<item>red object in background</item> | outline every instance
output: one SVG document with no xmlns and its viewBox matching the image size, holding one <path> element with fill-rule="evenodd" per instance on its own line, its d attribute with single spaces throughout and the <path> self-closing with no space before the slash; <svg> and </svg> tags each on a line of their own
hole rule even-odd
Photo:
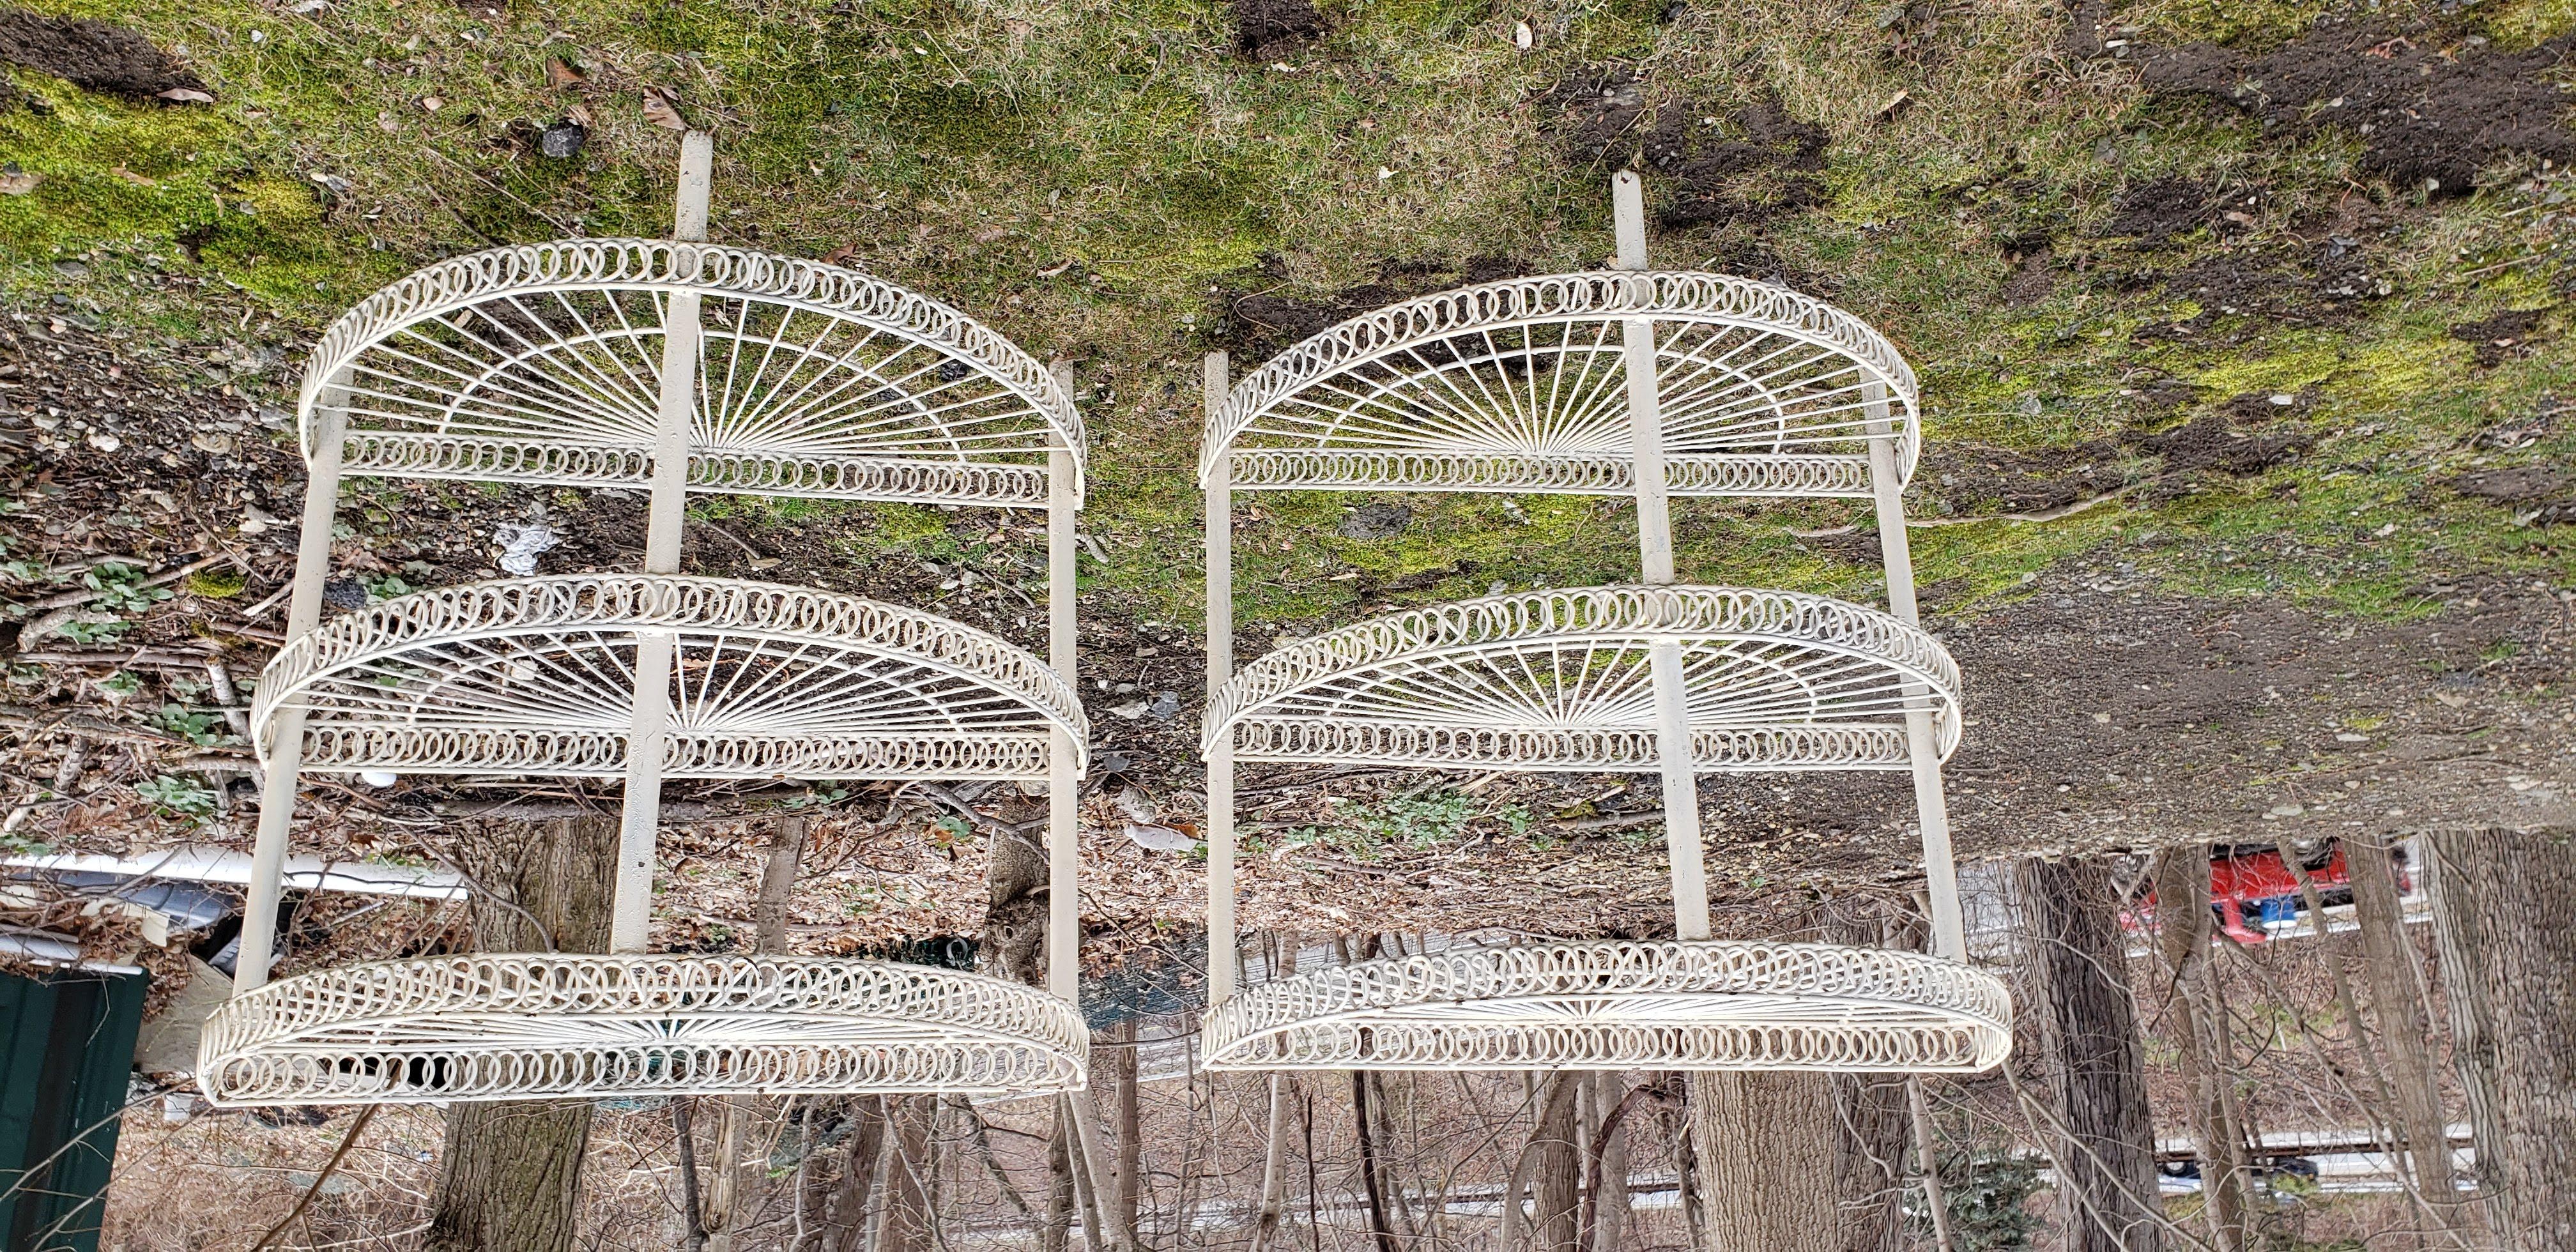
<svg viewBox="0 0 2576 1252">
<path fill-rule="evenodd" d="M 2260 944 L 2269 939 L 2261 923 L 2266 912 L 2293 918 L 2304 905 L 2297 882 L 2276 850 L 2264 848 L 2222 853 L 2211 859 L 2210 896 L 2222 932 L 2239 943 Z M 2347 904 L 2351 898 L 2349 869 L 2343 846 L 2336 840 L 2322 864 L 2305 865 L 2307 874 L 2323 905 Z M 2134 929 L 2146 930 L 2153 915 L 2155 896 L 2151 885 L 2125 919 Z M 2402 859 L 2396 867 L 2400 894 L 2413 890 Z M 2246 915 L 2250 904 L 2258 917 L 2250 923 Z"/>
</svg>

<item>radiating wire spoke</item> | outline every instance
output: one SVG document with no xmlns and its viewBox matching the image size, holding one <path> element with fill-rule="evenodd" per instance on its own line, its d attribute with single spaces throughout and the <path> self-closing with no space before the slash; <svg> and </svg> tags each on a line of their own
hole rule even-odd
<svg viewBox="0 0 2576 1252">
<path fill-rule="evenodd" d="M 1064 682 L 1034 656 L 991 635 L 917 611 L 792 587 L 651 575 L 572 575 L 464 585 L 405 596 L 335 619 L 281 654 L 262 682 L 258 714 L 265 751 L 277 709 L 304 709 L 308 769 L 593 775 L 618 773 L 631 711 L 637 632 L 664 629 L 675 639 L 670 693 L 674 735 L 696 746 L 667 772 L 674 777 L 769 777 L 801 762 L 827 762 L 830 777 L 1044 777 L 1052 732 L 1069 730 L 1079 751 L 1086 734 L 1078 701 Z"/>
<path fill-rule="evenodd" d="M 1232 734 L 1239 758 L 1288 761 L 1366 760 L 1448 767 L 1579 769 L 1649 766 L 1656 726 L 1651 653 L 1661 638 L 1681 643 L 1687 716 L 1706 770 L 1909 769 L 1903 723 L 1910 699 L 1929 699 L 1943 753 L 1957 742 L 1957 668 L 1936 640 L 1876 610 L 1796 593 L 1693 587 L 1612 587 L 1489 597 L 1377 619 L 1280 649 L 1243 667 L 1211 706 L 1207 735 Z"/>
<path fill-rule="evenodd" d="M 308 370 L 302 412 L 309 438 L 316 407 L 330 405 L 345 418 L 352 472 L 469 478 L 487 471 L 567 485 L 647 481 L 659 400 L 661 343 L 674 292 L 694 288 L 701 296 L 690 489 L 774 493 L 790 483 L 803 495 L 1043 506 L 1047 456 L 1069 449 L 1079 476 L 1085 441 L 1078 416 L 1046 367 L 944 304 L 847 270 L 733 248 L 692 244 L 686 264 L 677 245 L 648 240 L 575 240 L 474 253 L 425 268 L 361 303 L 326 334 Z"/>
<path fill-rule="evenodd" d="M 1665 452 L 1677 458 L 1724 456 L 1724 464 L 1693 461 L 1669 481 L 1673 494 L 1866 496 L 1870 439 L 1893 439 L 1900 475 L 1910 474 L 1916 457 L 1916 384 L 1910 369 L 1886 338 L 1838 308 L 1766 284 L 1708 274 L 1679 273 L 1634 283 L 1588 274 L 1509 280 L 1399 303 L 1349 320 L 1292 347 L 1236 385 L 1209 423 L 1202 446 L 1203 476 L 1222 458 L 1250 458 L 1242 486 L 1272 489 L 1306 486 L 1607 492 L 1625 490 L 1632 457 L 1623 324 L 1641 318 L 1655 327 L 1658 404 Z"/>
</svg>

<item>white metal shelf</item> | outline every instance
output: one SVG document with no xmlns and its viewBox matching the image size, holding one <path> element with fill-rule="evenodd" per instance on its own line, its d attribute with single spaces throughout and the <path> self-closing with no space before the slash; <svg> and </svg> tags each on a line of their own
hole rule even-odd
<svg viewBox="0 0 2576 1252">
<path fill-rule="evenodd" d="M 1088 1029 L 1071 1003 L 1033 987 L 970 973 L 899 964 L 822 957 L 746 956 L 481 954 L 365 963 L 265 983 L 228 1000 L 205 1024 L 197 1079 L 208 1099 L 220 1106 L 697 1095 L 906 1093 L 1025 1094 L 1081 1090 L 1086 1078 Z"/>
</svg>

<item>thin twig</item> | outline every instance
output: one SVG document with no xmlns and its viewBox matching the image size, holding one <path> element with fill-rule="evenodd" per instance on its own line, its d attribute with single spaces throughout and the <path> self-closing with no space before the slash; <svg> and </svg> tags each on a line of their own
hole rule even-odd
<svg viewBox="0 0 2576 1252">
<path fill-rule="evenodd" d="M 382 1105 L 369 1104 L 362 1109 L 341 1142 L 292 1210 L 251 1245 L 247 1252 L 260 1252 L 303 1215 Z"/>
</svg>

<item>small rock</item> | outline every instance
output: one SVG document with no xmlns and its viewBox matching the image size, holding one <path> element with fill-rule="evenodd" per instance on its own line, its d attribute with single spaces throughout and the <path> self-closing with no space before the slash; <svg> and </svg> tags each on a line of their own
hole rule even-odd
<svg viewBox="0 0 2576 1252">
<path fill-rule="evenodd" d="M 541 155 L 551 159 L 569 159 L 578 155 L 584 148 L 587 138 L 587 128 L 571 121 L 560 121 L 545 128 L 540 134 L 537 147 Z"/>
<path fill-rule="evenodd" d="M 369 596 L 364 586 L 355 578 L 333 578 L 326 581 L 323 592 L 323 600 L 328 607 L 344 610 L 357 610 L 367 606 Z"/>
<path fill-rule="evenodd" d="M 2296 803 L 2286 803 L 2274 806 L 2268 811 L 2267 815 L 2275 817 L 2295 817 L 2304 814 L 2305 810 L 2304 806 Z"/>
<path fill-rule="evenodd" d="M 2274 393 L 2268 396 L 2268 403 L 2277 407 L 2289 407 L 2295 405 L 2297 396 L 2287 393 Z"/>
<path fill-rule="evenodd" d="M 1167 722 L 1173 720 L 1181 709 L 1176 693 L 1170 692 L 1163 692 L 1157 694 L 1144 711 L 1145 716 L 1159 722 Z"/>
<path fill-rule="evenodd" d="M 1129 720 L 1135 720 L 1144 716 L 1149 708 L 1149 702 L 1144 700 L 1136 700 L 1114 706 L 1108 710 L 1112 715 Z"/>
<path fill-rule="evenodd" d="M 87 436 L 87 443 L 97 451 L 111 453 L 119 450 L 123 444 L 117 436 L 104 432 L 93 432 Z"/>
<path fill-rule="evenodd" d="M 2092 715 L 2092 720 L 2098 724 L 2110 724 L 2113 720 L 2111 714 L 2106 712 L 2097 712 Z"/>
</svg>

